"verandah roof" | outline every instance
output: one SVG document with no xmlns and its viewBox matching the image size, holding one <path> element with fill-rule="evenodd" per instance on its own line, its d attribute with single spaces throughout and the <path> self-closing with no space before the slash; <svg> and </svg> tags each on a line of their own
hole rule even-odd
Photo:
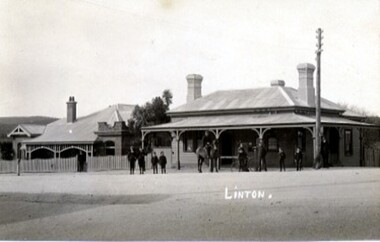
<svg viewBox="0 0 380 242">
<path fill-rule="evenodd" d="M 230 127 L 237 128 L 241 127 L 241 128 L 253 126 L 260 126 L 267 127 L 272 126 L 291 127 L 303 125 L 313 126 L 315 122 L 315 116 L 309 116 L 293 113 L 278 113 L 276 114 L 252 114 L 230 115 L 199 116 L 189 117 L 181 119 L 177 121 L 159 125 L 147 127 L 144 127 L 143 130 L 150 131 L 170 130 L 173 129 L 198 128 L 202 129 L 209 128 L 226 128 Z M 321 119 L 322 124 L 328 125 L 347 126 L 362 126 L 371 127 L 372 125 L 365 123 L 353 121 L 342 117 L 337 117 L 323 116 Z"/>
</svg>

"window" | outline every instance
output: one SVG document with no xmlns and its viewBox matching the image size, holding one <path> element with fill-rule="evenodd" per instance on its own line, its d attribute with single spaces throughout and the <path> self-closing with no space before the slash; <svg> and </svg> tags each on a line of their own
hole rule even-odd
<svg viewBox="0 0 380 242">
<path fill-rule="evenodd" d="M 352 129 L 345 129 L 344 132 L 344 145 L 345 155 L 347 156 L 351 156 L 353 153 L 352 135 Z"/>
<path fill-rule="evenodd" d="M 268 140 L 268 151 L 277 151 L 278 149 L 278 141 L 276 137 L 269 137 Z"/>
<path fill-rule="evenodd" d="M 106 141 L 105 143 L 106 155 L 109 156 L 114 156 L 115 154 L 115 143 L 112 141 Z"/>
</svg>

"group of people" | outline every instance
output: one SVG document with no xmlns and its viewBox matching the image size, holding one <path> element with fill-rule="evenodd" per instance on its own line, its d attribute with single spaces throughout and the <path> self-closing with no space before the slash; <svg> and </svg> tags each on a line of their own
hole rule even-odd
<svg viewBox="0 0 380 242">
<path fill-rule="evenodd" d="M 256 167 L 255 171 L 261 172 L 262 170 L 267 171 L 266 158 L 267 151 L 264 145 L 260 142 L 257 148 L 258 150 L 258 158 Z M 240 143 L 238 150 L 239 171 L 249 171 L 248 162 L 248 155 L 246 151 L 245 152 L 244 147 L 242 143 Z M 296 168 L 297 171 L 301 171 L 303 168 L 302 163 L 303 155 L 301 150 L 298 146 L 294 155 L 294 160 Z M 285 163 L 286 155 L 283 149 L 280 146 L 278 154 L 278 159 L 280 170 L 281 172 L 282 170 L 286 171 Z M 253 148 L 251 145 L 247 148 L 253 150 L 254 146 Z"/>
<path fill-rule="evenodd" d="M 212 139 L 212 138 L 208 131 L 205 131 L 205 135 L 203 136 L 201 145 L 196 149 L 198 167 L 198 171 L 202 174 L 202 166 L 205 159 L 209 159 L 210 164 L 209 164 L 211 172 L 215 171 L 218 172 L 218 166 L 217 162 L 219 157 L 219 153 L 217 141 Z M 248 152 L 253 152 L 257 148 L 258 153 L 258 157 L 257 164 L 255 170 L 259 172 L 263 171 L 267 171 L 266 157 L 267 151 L 261 140 L 257 147 L 255 147 L 250 143 L 248 147 Z M 238 149 L 238 153 L 239 171 L 249 171 L 249 162 L 248 154 L 245 150 L 242 142 L 239 143 Z M 296 151 L 294 155 L 294 160 L 297 171 L 301 171 L 303 168 L 302 162 L 303 156 L 301 148 L 297 147 Z M 285 163 L 286 155 L 283 149 L 280 146 L 278 154 L 278 158 L 280 169 L 280 171 L 286 171 Z"/>
<path fill-rule="evenodd" d="M 196 151 L 197 156 L 198 170 L 199 173 L 202 173 L 202 165 L 206 158 L 209 159 L 210 164 L 209 165 L 210 167 L 210 171 L 213 172 L 213 171 L 218 172 L 218 166 L 217 161 L 218 163 L 219 153 L 218 144 L 216 140 L 213 140 L 208 131 L 206 131 L 204 136 L 202 139 L 202 145 L 199 146 Z"/>
<path fill-rule="evenodd" d="M 329 145 L 325 137 L 323 137 L 321 145 L 321 156 L 324 168 L 328 168 L 332 165 L 329 162 Z M 257 167 L 257 171 L 261 171 L 262 167 L 266 172 L 267 170 L 266 165 L 266 161 L 265 157 L 267 152 L 265 148 L 260 141 L 258 149 L 258 158 L 259 156 Z M 238 149 L 238 157 L 240 165 L 239 170 L 244 171 L 249 169 L 247 167 L 248 159 L 243 147 L 243 144 L 241 143 Z M 301 171 L 303 168 L 303 155 L 301 147 L 297 147 L 294 156 L 294 161 L 297 171 Z M 280 146 L 278 154 L 278 160 L 280 169 L 280 173 L 282 170 L 286 171 L 285 163 L 286 155 L 283 149 Z"/>
<path fill-rule="evenodd" d="M 144 174 L 145 170 L 145 156 L 148 154 L 141 148 L 140 147 L 137 153 L 132 145 L 131 147 L 128 155 L 128 159 L 130 166 L 130 174 L 133 175 L 134 173 L 136 160 L 138 163 L 140 174 Z M 160 165 L 162 174 L 166 173 L 166 169 L 167 159 L 162 150 L 159 157 L 158 158 L 156 152 L 153 152 L 151 159 L 153 174 L 158 174 L 158 164 Z"/>
<path fill-rule="evenodd" d="M 202 143 L 196 150 L 198 166 L 198 171 L 202 174 L 202 166 L 206 158 L 209 159 L 210 172 L 218 172 L 218 164 L 219 154 L 218 143 L 210 136 L 208 131 L 205 131 L 205 135 L 202 139 Z M 145 170 L 145 157 L 147 154 L 141 147 L 136 153 L 133 146 L 131 146 L 128 158 L 130 165 L 130 174 L 134 174 L 136 160 L 138 162 L 140 174 L 144 174 Z M 257 148 L 258 158 L 255 170 L 259 172 L 263 171 L 267 171 L 266 157 L 267 151 L 261 140 L 257 147 L 253 147 L 251 142 L 248 147 L 248 152 L 252 152 Z M 166 168 L 167 160 L 162 150 L 159 157 L 157 156 L 156 152 L 153 152 L 151 159 L 153 174 L 158 174 L 158 164 L 161 168 L 161 173 L 166 173 Z M 248 153 L 245 151 L 243 143 L 240 142 L 238 149 L 238 153 L 239 171 L 249 171 L 249 160 Z M 301 148 L 297 147 L 294 156 L 294 160 L 297 172 L 303 170 L 303 154 Z M 329 167 L 328 158 L 328 144 L 325 138 L 322 139 L 321 154 L 323 161 L 323 167 Z M 278 159 L 280 171 L 286 171 L 285 161 L 286 157 L 284 150 L 280 146 L 278 153 Z"/>
<path fill-rule="evenodd" d="M 239 171 L 249 171 L 248 162 L 249 160 L 247 152 L 244 149 L 243 143 L 240 142 L 238 149 L 238 150 Z M 267 151 L 261 141 L 258 146 L 258 160 L 256 168 L 256 172 L 257 171 L 261 172 L 262 170 L 267 171 L 266 158 Z M 254 148 L 250 142 L 248 149 L 248 152 L 253 152 Z"/>
</svg>

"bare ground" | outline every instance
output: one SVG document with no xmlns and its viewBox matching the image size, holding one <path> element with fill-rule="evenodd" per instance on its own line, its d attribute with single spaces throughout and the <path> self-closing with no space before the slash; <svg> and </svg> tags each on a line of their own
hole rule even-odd
<svg viewBox="0 0 380 242">
<path fill-rule="evenodd" d="M 241 173 L 226 171 L 219 173 L 194 173 L 187 171 L 176 172 L 169 170 L 169 174 L 163 175 L 148 174 L 131 176 L 125 171 L 89 173 L 45 174 L 0 175 L 0 239 L 5 240 L 200 240 L 360 240 L 380 239 L 380 168 L 341 168 L 339 169 L 307 170 L 302 172 L 289 171 L 285 173 L 276 171 L 264 173 Z M 225 188 L 229 189 L 228 195 L 234 195 L 235 187 L 240 191 L 260 191 L 265 193 L 263 198 L 226 199 Z"/>
</svg>

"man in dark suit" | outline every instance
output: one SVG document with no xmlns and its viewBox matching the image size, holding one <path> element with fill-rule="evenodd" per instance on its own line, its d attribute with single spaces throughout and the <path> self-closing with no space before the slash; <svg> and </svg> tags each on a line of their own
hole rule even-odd
<svg viewBox="0 0 380 242">
<path fill-rule="evenodd" d="M 267 153 L 266 149 L 263 144 L 262 141 L 260 141 L 258 149 L 259 161 L 259 170 L 260 172 L 263 168 L 265 172 L 266 170 L 267 172 L 266 159 L 266 153 Z"/>
<path fill-rule="evenodd" d="M 324 168 L 328 168 L 329 166 L 329 160 L 328 162 L 329 154 L 329 145 L 326 139 L 325 138 L 324 136 L 322 141 L 321 148 L 321 154 L 323 161 L 323 166 Z"/>
</svg>

